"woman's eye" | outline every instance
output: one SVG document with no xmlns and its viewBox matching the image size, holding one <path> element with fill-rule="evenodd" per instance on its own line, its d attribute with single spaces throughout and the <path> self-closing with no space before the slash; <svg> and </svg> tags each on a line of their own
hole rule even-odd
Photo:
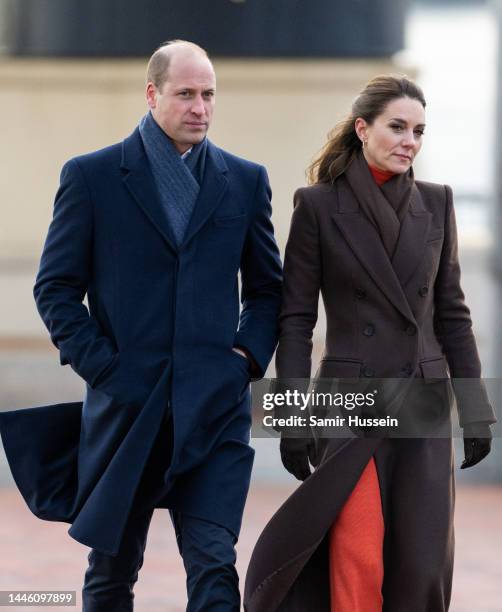
<svg viewBox="0 0 502 612">
<path fill-rule="evenodd" d="M 394 130 L 392 131 L 401 132 L 403 129 L 404 128 L 400 125 L 396 124 L 392 124 L 391 127 Z"/>
<path fill-rule="evenodd" d="M 416 130 L 414 131 L 415 135 L 420 137 L 424 135 L 424 130 Z"/>
</svg>

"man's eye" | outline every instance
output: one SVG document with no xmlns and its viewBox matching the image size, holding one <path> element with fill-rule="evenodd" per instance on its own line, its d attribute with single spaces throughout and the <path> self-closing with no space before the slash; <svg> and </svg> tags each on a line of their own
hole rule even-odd
<svg viewBox="0 0 502 612">
<path fill-rule="evenodd" d="M 210 98 L 214 97 L 214 92 L 205 92 L 203 97 Z"/>
<path fill-rule="evenodd" d="M 189 96 L 189 92 L 187 91 L 178 92 L 180 93 L 178 94 L 182 97 L 187 97 Z"/>
</svg>

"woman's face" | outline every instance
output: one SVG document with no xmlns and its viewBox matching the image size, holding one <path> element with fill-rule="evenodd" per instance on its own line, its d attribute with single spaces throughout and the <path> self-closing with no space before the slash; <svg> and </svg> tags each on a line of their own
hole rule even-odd
<svg viewBox="0 0 502 612">
<path fill-rule="evenodd" d="M 363 143 L 363 153 L 368 164 L 381 170 L 399 174 L 406 172 L 410 167 L 421 148 L 425 124 L 425 111 L 422 105 L 418 100 L 407 97 L 402 97 L 389 102 L 382 113 L 376 117 L 371 125 L 361 118 L 357 118 L 355 122 L 356 133 Z"/>
</svg>

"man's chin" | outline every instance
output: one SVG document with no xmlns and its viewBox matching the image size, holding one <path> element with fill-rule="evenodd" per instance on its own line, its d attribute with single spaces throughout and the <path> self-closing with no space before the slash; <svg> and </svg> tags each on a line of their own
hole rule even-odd
<svg viewBox="0 0 502 612">
<path fill-rule="evenodd" d="M 176 140 L 178 139 L 172 139 L 175 145 L 179 152 L 184 153 L 189 150 L 193 146 L 199 144 L 203 141 L 206 135 L 206 132 L 199 135 L 190 134 L 190 137 L 185 137 L 182 139 Z"/>
<path fill-rule="evenodd" d="M 207 130 L 202 131 L 202 130 L 198 132 L 192 132 L 186 137 L 185 142 L 191 146 L 198 144 L 203 141 L 206 136 L 207 132 Z"/>
</svg>

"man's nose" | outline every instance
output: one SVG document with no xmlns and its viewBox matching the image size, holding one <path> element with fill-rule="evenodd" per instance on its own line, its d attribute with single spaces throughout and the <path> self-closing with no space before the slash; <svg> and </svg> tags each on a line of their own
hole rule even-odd
<svg viewBox="0 0 502 612">
<path fill-rule="evenodd" d="M 194 99 L 191 110 L 194 114 L 201 115 L 205 114 L 205 109 L 204 102 L 202 98 L 202 96 L 198 96 Z"/>
</svg>

